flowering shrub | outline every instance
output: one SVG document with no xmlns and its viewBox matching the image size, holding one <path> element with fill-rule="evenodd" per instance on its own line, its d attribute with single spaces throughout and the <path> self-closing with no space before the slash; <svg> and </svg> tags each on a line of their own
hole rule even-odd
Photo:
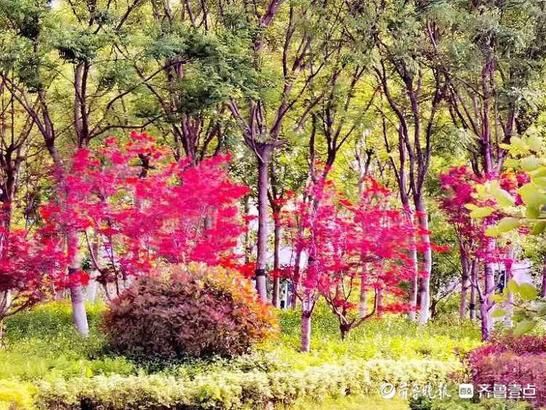
<svg viewBox="0 0 546 410">
<path fill-rule="evenodd" d="M 468 360 L 471 368 L 473 383 L 478 384 L 502 384 L 506 385 L 517 384 L 523 387 L 527 385 L 535 385 L 536 393 L 533 403 L 537 406 L 546 406 L 546 336 L 525 336 L 523 337 L 508 337 L 495 340 L 470 352 Z"/>
<path fill-rule="evenodd" d="M 164 359 L 175 359 L 187 356 L 196 357 L 203 357 L 216 355 L 229 357 L 247 352 L 254 344 L 270 336 L 276 330 L 276 320 L 268 306 L 262 304 L 256 298 L 250 282 L 233 272 L 218 268 L 205 268 L 201 266 L 193 265 L 187 270 L 177 267 L 164 274 L 139 278 L 124 292 L 112 302 L 105 316 L 103 327 L 110 345 L 115 351 L 138 358 L 146 356 Z"/>
</svg>

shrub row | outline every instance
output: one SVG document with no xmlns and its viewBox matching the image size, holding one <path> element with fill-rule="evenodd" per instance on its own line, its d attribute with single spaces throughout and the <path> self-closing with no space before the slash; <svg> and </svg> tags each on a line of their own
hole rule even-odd
<svg viewBox="0 0 546 410">
<path fill-rule="evenodd" d="M 215 409 L 264 408 L 269 405 L 291 404 L 300 399 L 307 398 L 315 399 L 353 394 L 375 394 L 381 382 L 430 384 L 447 382 L 450 374 L 461 370 L 461 365 L 455 361 L 413 360 L 409 361 L 373 360 L 373 361 L 321 366 L 298 371 L 274 371 L 270 372 L 256 371 L 243 372 L 223 371 L 197 375 L 191 379 L 158 374 L 133 376 L 105 376 L 40 382 L 35 400 L 38 408 L 63 410 L 84 409 L 124 410 L 147 409 Z"/>
</svg>

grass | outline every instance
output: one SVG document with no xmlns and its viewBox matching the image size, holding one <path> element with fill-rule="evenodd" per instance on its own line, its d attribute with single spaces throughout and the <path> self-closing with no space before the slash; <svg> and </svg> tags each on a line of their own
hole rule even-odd
<svg viewBox="0 0 546 410">
<path fill-rule="evenodd" d="M 232 360 L 219 359 L 206 361 L 198 360 L 174 364 L 166 368 L 161 368 L 159 372 L 192 379 L 200 375 L 219 371 L 286 370 L 299 370 L 327 364 L 387 359 L 398 361 L 422 359 L 434 359 L 444 361 L 458 361 L 461 354 L 479 345 L 479 332 L 475 324 L 446 319 L 434 322 L 425 327 L 420 327 L 402 317 L 388 317 L 381 319 L 373 319 L 351 332 L 346 340 L 341 341 L 335 318 L 323 306 L 319 306 L 313 318 L 312 353 L 304 354 L 299 352 L 299 315 L 297 311 L 279 311 L 281 333 L 277 339 L 264 343 L 252 354 Z M 69 303 L 55 302 L 38 306 L 31 311 L 18 314 L 6 321 L 5 347 L 0 350 L 0 381 L 17 380 L 34 383 L 39 380 L 69 379 L 73 377 L 90 377 L 98 375 L 133 375 L 158 372 L 157 367 L 135 363 L 125 358 L 109 354 L 100 329 L 100 320 L 104 305 L 89 305 L 88 309 L 90 336 L 84 340 L 78 336 L 72 326 Z M 335 399 L 325 399 L 320 408 L 325 409 L 408 409 L 405 401 L 389 401 L 376 397 L 347 396 Z M 316 408 L 316 403 L 300 402 L 294 409 Z"/>
<path fill-rule="evenodd" d="M 480 334 L 476 325 L 468 321 L 461 322 L 457 319 L 432 322 L 425 327 L 410 322 L 403 317 L 386 317 L 382 319 L 372 319 L 350 332 L 346 340 L 341 341 L 335 318 L 321 305 L 313 317 L 311 353 L 304 355 L 298 352 L 299 342 L 299 313 L 295 311 L 284 311 L 280 313 L 281 333 L 280 340 L 269 344 L 265 349 L 302 366 L 316 365 L 331 361 L 350 359 L 358 359 L 365 360 L 381 358 L 392 359 L 420 359 L 457 360 L 463 354 L 480 345 Z"/>
</svg>

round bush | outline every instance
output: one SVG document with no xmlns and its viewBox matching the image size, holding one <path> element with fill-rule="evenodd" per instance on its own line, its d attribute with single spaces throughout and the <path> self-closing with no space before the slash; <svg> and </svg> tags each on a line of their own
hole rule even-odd
<svg viewBox="0 0 546 410">
<path fill-rule="evenodd" d="M 271 308 L 258 301 L 250 282 L 238 273 L 220 268 L 206 268 L 199 266 L 194 266 L 187 271 L 177 267 L 166 273 L 156 276 L 139 278 L 116 299 L 112 301 L 104 317 L 103 327 L 109 344 L 114 351 L 131 357 L 149 359 L 176 359 L 186 357 L 206 357 L 215 355 L 229 357 L 247 352 L 256 343 L 266 338 L 276 331 L 277 327 L 276 319 Z"/>
</svg>

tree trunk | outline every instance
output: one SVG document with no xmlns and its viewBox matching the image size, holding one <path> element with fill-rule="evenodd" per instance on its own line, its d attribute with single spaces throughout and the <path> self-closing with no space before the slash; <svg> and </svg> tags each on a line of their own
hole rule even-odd
<svg viewBox="0 0 546 410">
<path fill-rule="evenodd" d="M 280 260 L 280 250 L 281 228 L 279 217 L 277 214 L 274 219 L 274 257 L 273 268 L 275 272 L 275 277 L 273 278 L 272 303 L 276 308 L 280 308 L 280 280 L 279 276 Z"/>
<path fill-rule="evenodd" d="M 383 313 L 383 290 L 382 288 L 378 288 L 376 292 L 376 302 L 375 300 L 376 306 L 376 313 L 377 317 L 382 317 Z"/>
<path fill-rule="evenodd" d="M 81 283 L 71 282 L 70 287 L 70 292 L 72 307 L 72 315 L 74 324 L 78 332 L 83 336 L 88 336 L 89 332 L 85 304 L 84 292 Z M 78 236 L 76 232 L 72 230 L 67 236 L 67 252 L 69 259 L 69 265 L 68 269 L 69 281 L 71 276 L 77 273 L 81 270 L 79 256 Z"/>
<path fill-rule="evenodd" d="M 410 311 L 408 315 L 409 319 L 413 321 L 416 321 L 416 316 L 418 297 L 419 284 L 418 271 L 419 271 L 418 266 L 418 257 L 416 249 L 414 245 L 411 250 L 411 257 L 413 262 L 414 268 L 414 273 L 410 287 Z"/>
<path fill-rule="evenodd" d="M 362 318 L 366 316 L 367 314 L 367 291 L 365 279 L 365 275 L 364 270 L 366 269 L 364 264 L 363 268 L 363 272 L 361 275 L 360 287 L 359 304 L 359 317 Z"/>
<path fill-rule="evenodd" d="M 425 277 L 421 278 L 419 290 L 420 295 L 419 318 L 419 324 L 425 324 L 428 322 L 430 314 L 430 278 L 432 267 L 432 256 L 431 243 L 428 222 L 428 216 L 425 204 L 422 198 L 420 196 L 416 201 L 415 205 L 419 228 L 422 230 L 421 237 L 424 249 L 423 254 L 423 268 Z"/>
<path fill-rule="evenodd" d="M 540 295 L 542 298 L 546 298 L 546 256 L 544 256 L 543 268 L 542 273 L 542 284 L 541 288 Z"/>
<path fill-rule="evenodd" d="M 468 291 L 470 284 L 470 279 L 469 270 L 471 269 L 468 256 L 466 251 L 461 245 L 460 250 L 460 257 L 462 273 L 461 282 L 461 289 L 460 298 L 459 315 L 460 319 L 465 319 L 468 306 Z"/>
<path fill-rule="evenodd" d="M 480 308 L 481 318 L 482 340 L 490 340 L 492 324 L 490 313 L 491 315 L 491 308 L 493 303 L 490 297 L 494 294 L 495 287 L 493 263 L 487 260 L 484 264 L 484 286 L 483 295 L 480 301 L 481 305 Z M 486 247 L 488 256 L 493 254 L 495 250 L 495 242 L 493 238 L 488 238 Z"/>
<path fill-rule="evenodd" d="M 99 284 L 96 279 L 100 274 L 98 267 L 92 264 L 93 268 L 91 272 L 89 284 L 87 285 L 86 292 L 86 297 L 88 302 L 95 303 Z M 96 234 L 92 244 L 92 248 L 91 250 L 98 264 L 100 264 L 101 258 L 101 248 L 99 242 L 100 241 L 98 236 Z"/>
<path fill-rule="evenodd" d="M 311 332 L 311 313 L 313 312 L 303 309 L 302 310 L 301 320 L 300 349 L 301 352 L 310 352 Z"/>
<path fill-rule="evenodd" d="M 245 253 L 244 258 L 245 264 L 250 263 L 250 257 L 252 250 L 252 246 L 250 242 L 250 195 L 245 197 L 244 202 L 245 227 L 244 240 L 244 247 Z"/>
<path fill-rule="evenodd" d="M 265 145 L 259 150 L 258 165 L 258 235 L 257 246 L 256 281 L 256 287 L 259 297 L 262 302 L 267 302 L 267 279 L 266 275 L 267 261 L 268 217 L 267 219 L 268 207 L 268 196 L 267 196 L 269 184 L 269 165 L 273 147 L 269 145 Z"/>
<path fill-rule="evenodd" d="M 506 289 L 507 295 L 507 301 L 505 305 L 505 309 L 506 313 L 504 317 L 504 326 L 509 329 L 513 327 L 513 322 L 512 318 L 513 314 L 513 309 L 514 297 L 513 293 Z M 511 247 L 508 258 L 511 260 L 506 264 L 505 281 L 506 284 L 512 279 L 513 275 L 512 266 L 512 262 L 515 255 L 514 249 Z"/>
<path fill-rule="evenodd" d="M 471 276 L 470 280 L 471 284 L 470 293 L 469 313 L 469 317 L 472 321 L 476 319 L 476 310 L 477 294 L 476 289 L 477 283 L 478 263 L 475 258 L 471 263 L 471 270 L 470 274 Z"/>
<path fill-rule="evenodd" d="M 486 341 L 490 339 L 491 325 L 491 318 L 487 309 L 487 304 L 482 301 L 481 300 L 480 307 L 481 327 L 482 341 Z"/>
</svg>

